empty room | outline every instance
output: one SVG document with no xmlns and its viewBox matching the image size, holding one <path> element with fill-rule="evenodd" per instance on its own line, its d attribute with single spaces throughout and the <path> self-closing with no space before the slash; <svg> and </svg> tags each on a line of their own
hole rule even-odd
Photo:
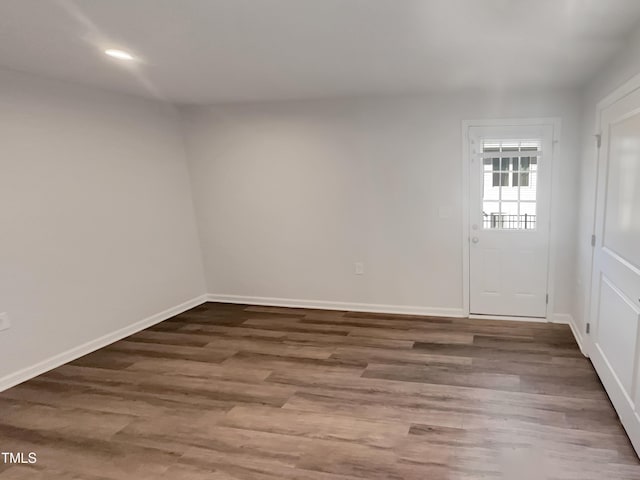
<svg viewBox="0 0 640 480">
<path fill-rule="evenodd" d="M 640 480 L 640 0 L 0 0 L 0 480 Z"/>
</svg>

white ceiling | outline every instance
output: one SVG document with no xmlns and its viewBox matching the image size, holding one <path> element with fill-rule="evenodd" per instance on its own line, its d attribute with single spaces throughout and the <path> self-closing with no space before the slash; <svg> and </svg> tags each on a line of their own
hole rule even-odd
<svg viewBox="0 0 640 480">
<path fill-rule="evenodd" d="M 0 0 L 0 66 L 84 83 L 135 94 L 158 97 L 177 103 L 208 103 L 224 101 L 319 97 L 466 88 L 532 88 L 582 84 L 620 46 L 640 18 L 640 0 Z M 104 56 L 103 49 L 120 48 L 131 52 L 141 60 L 133 66 Z"/>
</svg>

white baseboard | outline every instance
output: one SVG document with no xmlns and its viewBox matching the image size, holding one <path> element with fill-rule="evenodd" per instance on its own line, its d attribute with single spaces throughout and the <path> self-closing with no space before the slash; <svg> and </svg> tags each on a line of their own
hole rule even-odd
<svg viewBox="0 0 640 480">
<path fill-rule="evenodd" d="M 501 320 L 521 322 L 544 323 L 549 323 L 546 318 L 536 317 L 514 316 L 496 315 L 474 314 L 469 314 L 469 319 L 488 320 Z"/>
<path fill-rule="evenodd" d="M 462 308 L 440 308 L 394 305 L 357 303 L 291 299 L 270 297 L 259 297 L 223 294 L 208 294 L 208 301 L 213 302 L 254 305 L 331 310 L 377 313 L 418 315 L 444 317 L 463 318 L 467 316 Z M 549 320 L 523 317 L 509 317 L 508 319 L 519 321 L 544 322 L 548 321 L 552 323 L 567 324 L 571 330 L 582 354 L 588 358 L 588 354 L 584 346 L 584 342 L 581 334 L 572 315 L 555 313 L 551 316 Z M 487 318 L 487 316 L 470 315 L 469 318 Z M 507 317 L 494 317 L 498 319 L 507 319 Z"/>
<path fill-rule="evenodd" d="M 569 314 L 556 313 L 551 316 L 550 322 L 553 323 L 571 325 L 569 324 L 573 323 L 573 319 L 571 315 Z"/>
<path fill-rule="evenodd" d="M 0 392 L 5 390 L 92 352 L 163 321 L 201 304 L 205 303 L 208 299 L 208 295 L 201 295 L 181 304 L 163 311 L 120 329 L 102 336 L 49 358 L 34 365 L 0 378 Z"/>
<path fill-rule="evenodd" d="M 259 297 L 219 294 L 208 294 L 208 300 L 213 302 L 269 306 L 332 310 L 348 311 L 372 313 L 381 313 L 415 315 L 429 316 L 462 318 L 466 316 L 462 308 L 445 308 L 396 305 L 340 302 L 313 300 L 306 300 L 266 297 Z"/>
<path fill-rule="evenodd" d="M 306 300 L 266 297 L 259 297 L 219 294 L 205 294 L 141 320 L 135 323 L 68 350 L 36 364 L 0 378 L 0 392 L 83 356 L 197 306 L 209 301 L 213 302 L 298 308 L 349 311 L 371 313 L 381 313 L 461 318 L 467 317 L 462 308 L 446 308 L 377 304 Z M 569 325 L 583 354 L 587 356 L 583 343 L 582 336 L 576 326 L 574 319 L 568 314 L 554 314 L 550 321 Z"/>
<path fill-rule="evenodd" d="M 552 318 L 553 323 L 565 324 L 569 326 L 581 352 L 585 357 L 589 356 L 585 348 L 582 334 L 575 321 L 572 315 L 568 314 L 554 314 Z"/>
<path fill-rule="evenodd" d="M 591 360 L 604 387 L 637 454 L 640 456 L 640 416 L 637 412 L 634 402 L 627 393 L 625 388 L 601 349 L 598 345 L 594 345 Z"/>
</svg>

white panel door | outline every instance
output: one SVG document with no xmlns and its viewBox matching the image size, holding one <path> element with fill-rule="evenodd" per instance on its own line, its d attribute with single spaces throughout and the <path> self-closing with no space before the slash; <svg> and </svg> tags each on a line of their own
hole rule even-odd
<svg viewBox="0 0 640 480">
<path fill-rule="evenodd" d="M 596 231 L 590 312 L 591 358 L 636 450 L 640 452 L 640 424 L 638 412 L 638 402 L 640 398 L 638 339 L 640 316 L 640 90 L 636 90 L 601 111 L 600 120 L 602 139 L 599 155 L 598 188 L 596 214 Z"/>
<path fill-rule="evenodd" d="M 469 127 L 470 173 L 469 231 L 470 235 L 469 300 L 470 314 L 506 316 L 546 317 L 547 297 L 551 164 L 553 144 L 553 125 L 532 125 L 530 126 Z"/>
</svg>

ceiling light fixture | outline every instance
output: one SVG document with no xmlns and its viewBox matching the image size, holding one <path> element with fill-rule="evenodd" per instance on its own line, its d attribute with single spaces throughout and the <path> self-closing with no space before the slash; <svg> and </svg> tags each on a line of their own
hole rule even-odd
<svg viewBox="0 0 640 480">
<path fill-rule="evenodd" d="M 116 49 L 108 49 L 104 51 L 105 54 L 112 57 L 123 60 L 133 60 L 134 58 L 132 55 L 125 51 L 120 50 Z"/>
</svg>

